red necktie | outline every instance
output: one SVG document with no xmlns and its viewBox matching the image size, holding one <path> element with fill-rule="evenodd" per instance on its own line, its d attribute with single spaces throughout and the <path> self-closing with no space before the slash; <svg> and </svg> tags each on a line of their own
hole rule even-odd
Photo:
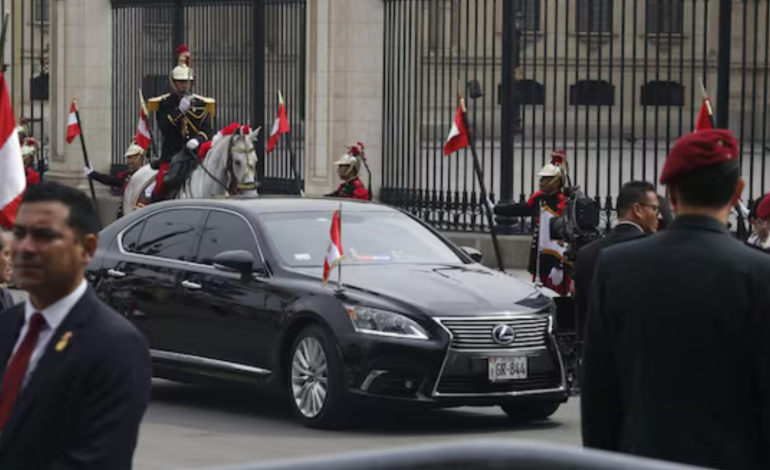
<svg viewBox="0 0 770 470">
<path fill-rule="evenodd" d="M 4 375 L 0 392 L 0 430 L 2 430 L 13 410 L 14 405 L 20 393 L 26 374 L 30 359 L 35 348 L 40 333 L 44 326 L 46 326 L 46 321 L 42 314 L 36 312 L 30 319 L 28 330 L 21 344 L 8 365 Z"/>
</svg>

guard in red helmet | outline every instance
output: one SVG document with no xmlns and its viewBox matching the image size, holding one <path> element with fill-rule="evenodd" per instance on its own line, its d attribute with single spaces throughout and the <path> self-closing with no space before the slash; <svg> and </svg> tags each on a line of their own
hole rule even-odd
<svg viewBox="0 0 770 470">
<path fill-rule="evenodd" d="M 359 177 L 362 156 L 359 147 L 353 146 L 349 151 L 338 160 L 335 164 L 338 168 L 338 175 L 343 181 L 336 191 L 327 195 L 329 197 L 349 198 L 363 200 L 370 200 L 370 195 L 368 190 Z"/>
<path fill-rule="evenodd" d="M 754 246 L 763 250 L 770 251 L 770 192 L 757 202 L 754 206 L 749 217 L 753 230 L 752 234 L 749 238 L 747 242 L 750 246 Z"/>
<path fill-rule="evenodd" d="M 37 153 L 37 143 L 34 137 L 26 137 L 21 147 L 21 151 L 24 162 L 27 182 L 27 186 L 31 186 L 40 183 L 41 179 L 40 173 L 35 168 L 35 157 Z"/>
</svg>

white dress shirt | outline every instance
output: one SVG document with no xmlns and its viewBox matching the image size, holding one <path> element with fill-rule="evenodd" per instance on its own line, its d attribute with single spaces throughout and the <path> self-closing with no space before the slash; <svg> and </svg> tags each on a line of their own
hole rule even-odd
<svg viewBox="0 0 770 470">
<path fill-rule="evenodd" d="M 84 294 L 87 288 L 87 283 L 84 279 L 78 287 L 71 293 L 45 309 L 41 311 L 34 308 L 28 297 L 25 303 L 25 321 L 13 351 L 14 355 L 20 346 L 29 328 L 30 320 L 34 313 L 40 312 L 46 320 L 46 325 L 40 331 L 36 345 L 28 365 L 23 386 L 25 386 L 29 378 L 43 355 L 46 348 L 56 331 L 67 316 L 71 310 Z M 13 354 L 9 360 L 13 359 Z"/>
</svg>

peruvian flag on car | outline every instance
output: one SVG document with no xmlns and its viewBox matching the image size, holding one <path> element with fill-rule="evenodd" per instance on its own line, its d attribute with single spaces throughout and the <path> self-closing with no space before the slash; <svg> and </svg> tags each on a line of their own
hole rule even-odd
<svg viewBox="0 0 770 470">
<path fill-rule="evenodd" d="M 0 71 L 0 226 L 8 229 L 12 228 L 17 210 L 26 187 L 26 175 L 18 136 L 7 87 L 4 75 Z"/>
<path fill-rule="evenodd" d="M 71 144 L 74 139 L 81 134 L 81 130 L 77 112 L 76 102 L 74 99 L 71 104 L 68 120 L 67 135 L 66 139 L 68 144 Z"/>
<path fill-rule="evenodd" d="M 444 155 L 447 156 L 459 150 L 470 146 L 469 136 L 465 125 L 464 114 L 464 103 L 462 99 L 460 99 L 457 109 L 454 121 L 444 148 Z"/>
<path fill-rule="evenodd" d="M 323 284 L 326 285 L 332 271 L 344 258 L 341 240 L 341 231 L 340 208 L 334 211 L 330 232 L 330 242 L 324 264 L 323 280 Z"/>
<path fill-rule="evenodd" d="M 278 113 L 273 125 L 267 146 L 267 153 L 270 154 L 277 145 L 281 134 L 289 133 L 290 129 L 283 96 L 279 90 L 278 94 L 279 98 L 279 106 Z"/>
<path fill-rule="evenodd" d="M 151 137 L 146 113 L 143 105 L 140 110 L 140 116 L 137 129 L 136 143 L 145 150 L 149 149 L 151 141 Z"/>
</svg>

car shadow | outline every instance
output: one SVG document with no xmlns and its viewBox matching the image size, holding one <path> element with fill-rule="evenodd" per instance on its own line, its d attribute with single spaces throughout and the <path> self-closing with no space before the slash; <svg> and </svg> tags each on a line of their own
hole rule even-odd
<svg viewBox="0 0 770 470">
<path fill-rule="evenodd" d="M 303 427 L 295 418 L 288 402 L 280 397 L 248 390 L 216 387 L 195 386 L 156 380 L 153 385 L 152 402 L 147 418 L 150 422 L 188 426 L 194 422 L 195 427 L 209 429 L 227 427 L 251 428 L 253 424 L 269 425 L 271 433 L 322 432 L 337 434 L 361 434 L 404 437 L 405 436 L 470 434 L 528 431 L 544 431 L 561 427 L 562 423 L 557 420 L 546 420 L 521 423 L 514 423 L 498 408 L 434 409 L 415 405 L 373 401 L 360 405 L 355 414 L 357 418 L 345 429 L 333 431 L 319 431 Z M 161 411 L 157 408 L 174 408 L 176 412 Z"/>
</svg>

